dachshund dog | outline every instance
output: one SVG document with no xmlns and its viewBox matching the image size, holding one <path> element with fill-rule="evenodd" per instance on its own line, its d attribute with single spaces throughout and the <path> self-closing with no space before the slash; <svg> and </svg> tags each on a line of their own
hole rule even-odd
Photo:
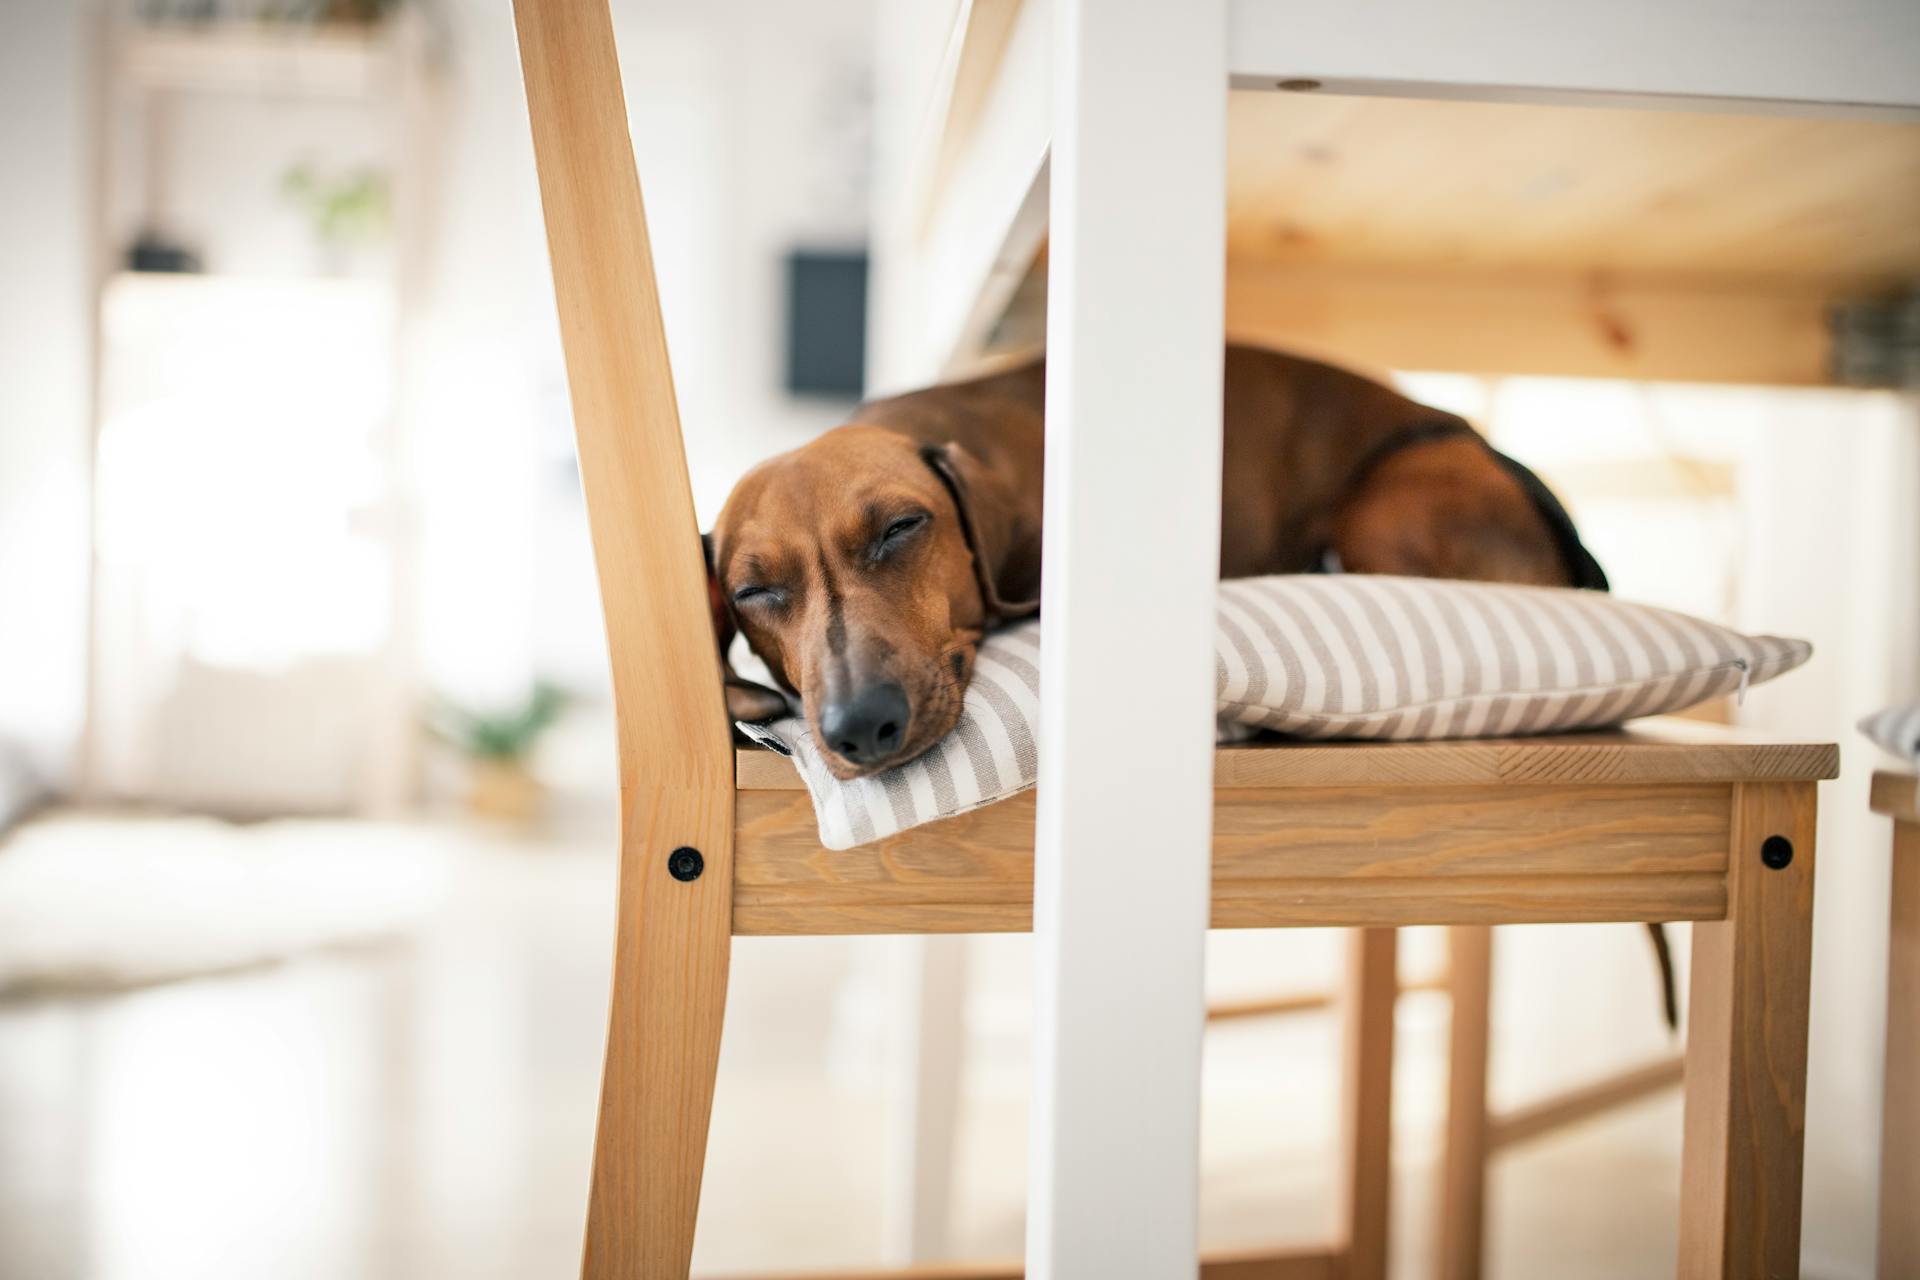
<svg viewBox="0 0 1920 1280">
<path fill-rule="evenodd" d="M 729 715 L 756 723 L 785 714 L 796 694 L 830 769 L 843 779 L 864 776 L 909 761 L 942 739 L 957 723 L 976 648 L 989 627 L 1037 612 L 1041 571 L 1044 363 L 1037 361 L 1001 373 L 867 403 L 844 425 L 754 468 L 737 483 L 707 541 L 711 597 L 723 661 L 738 629 L 785 694 L 741 679 L 725 664 Z M 1343 369 L 1273 351 L 1233 344 L 1225 352 L 1221 576 L 1236 577 L 1328 570 L 1605 589 L 1608 581 L 1558 501 L 1528 469 L 1492 449 L 1466 422 Z M 1650 925 L 1668 1025 L 1678 1025 L 1673 967 L 1664 928 Z"/>
<path fill-rule="evenodd" d="M 785 693 L 797 696 L 832 772 L 847 779 L 909 761 L 948 734 L 958 719 L 976 648 L 988 628 L 1038 610 L 1042 531 L 1044 364 L 1037 361 L 1002 373 L 867 403 L 845 425 L 757 466 L 737 483 L 707 541 L 717 628 L 724 651 L 739 629 Z M 1565 510 L 1530 472 L 1494 451 L 1463 421 L 1340 368 L 1237 344 L 1225 350 L 1222 577 L 1339 570 L 1605 589 L 1607 579 L 1581 543 Z M 736 677 L 727 667 L 731 716 L 751 723 L 787 713 L 786 696 Z"/>
</svg>

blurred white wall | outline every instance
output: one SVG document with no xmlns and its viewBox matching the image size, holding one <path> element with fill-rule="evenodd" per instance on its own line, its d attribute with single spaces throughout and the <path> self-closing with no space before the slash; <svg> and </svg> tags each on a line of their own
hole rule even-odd
<svg viewBox="0 0 1920 1280">
<path fill-rule="evenodd" d="M 87 641 L 88 488 L 93 266 L 90 6 L 65 0 L 9 0 L 0 6 L 0 175 L 4 175 L 4 222 L 0 222 L 0 476 L 0 738 L 19 738 L 51 781 L 69 777 L 84 712 Z"/>
<path fill-rule="evenodd" d="M 1821 787 L 1810 1035 L 1803 1251 L 1811 1274 L 1865 1277 L 1872 1274 L 1883 1068 L 1890 860 L 1889 823 L 1866 809 L 1870 774 L 1891 762 L 1853 728 L 1862 716 L 1894 701 L 1920 697 L 1920 404 L 1914 396 L 1834 392 L 1800 392 L 1752 397 L 1751 506 L 1740 623 L 1813 639 L 1816 656 L 1806 669 L 1749 695 L 1746 722 L 1768 729 L 1820 735 L 1842 743 L 1842 777 Z"/>
<path fill-rule="evenodd" d="M 421 650 L 429 683 L 481 699 L 515 688 L 537 667 L 581 685 L 604 682 L 605 660 L 583 524 L 576 502 L 566 395 L 510 10 L 492 0 L 456 0 L 445 8 L 453 43 L 444 110 L 447 130 L 425 317 L 419 333 L 420 384 L 411 425 L 421 541 Z M 781 390 L 782 254 L 797 244 L 846 246 L 865 235 L 861 86 L 869 70 L 871 0 L 841 0 L 797 6 L 762 0 L 693 5 L 616 0 L 614 12 L 639 169 L 648 209 L 696 500 L 703 522 L 712 520 L 734 479 L 750 464 L 841 420 L 847 406 L 795 400 Z"/>
<path fill-rule="evenodd" d="M 427 226 L 373 252 L 373 267 L 407 252 L 397 307 L 399 500 L 367 514 L 399 549 L 394 648 L 416 689 L 482 705 L 519 699 L 534 678 L 555 679 L 599 702 L 607 679 L 601 621 L 575 466 L 568 405 L 510 6 L 491 0 L 439 0 L 432 25 L 441 50 L 432 115 L 438 122 L 424 184 L 416 167 L 397 173 L 402 196 L 420 189 Z M 791 248 L 855 248 L 865 240 L 872 0 L 838 0 L 801 6 L 754 0 L 699 5 L 613 0 L 639 169 L 645 188 L 697 504 L 708 522 L 744 468 L 841 420 L 849 405 L 792 398 L 783 390 L 784 257 Z M 391 96 L 360 101 L 178 90 L 140 100 L 128 93 L 114 118 L 107 242 L 117 248 L 150 225 L 198 252 L 211 278 L 309 278 L 326 264 L 305 217 L 280 192 L 282 175 L 303 160 L 330 174 L 361 166 L 392 169 L 418 159 L 397 146 Z M 247 775 L 224 767 L 193 794 L 255 796 Z M 111 727 L 115 739 L 148 741 L 151 735 L 121 715 Z M 162 686 L 178 674 L 175 654 L 150 657 Z M 300 348 L 324 374 L 329 359 L 310 345 Z M 305 759 L 297 743 L 283 742 L 287 760 Z"/>
</svg>

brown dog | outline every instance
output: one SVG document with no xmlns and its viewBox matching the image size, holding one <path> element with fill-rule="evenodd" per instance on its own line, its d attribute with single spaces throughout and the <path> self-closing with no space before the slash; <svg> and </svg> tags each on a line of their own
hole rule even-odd
<svg viewBox="0 0 1920 1280">
<path fill-rule="evenodd" d="M 828 765 L 840 777 L 860 777 L 910 760 L 947 735 L 958 719 L 976 648 L 990 625 L 1038 610 L 1041 557 L 1044 365 L 1038 361 L 1000 374 L 868 403 L 845 425 L 753 469 L 736 485 L 707 544 L 716 627 L 724 657 L 738 626 L 786 693 L 798 695 Z M 1266 350 L 1230 345 L 1225 359 L 1221 574 L 1234 577 L 1326 569 L 1606 589 L 1607 581 L 1558 502 L 1531 472 L 1487 446 L 1467 423 L 1342 369 Z M 735 720 L 762 721 L 787 713 L 786 696 L 738 678 L 727 665 L 727 704 Z M 1673 971 L 1664 929 L 1650 925 L 1669 1027 L 1678 1022 Z"/>
<path fill-rule="evenodd" d="M 958 718 L 976 647 L 989 626 L 1037 610 L 1041 557 L 1044 364 L 1036 362 L 1006 372 L 869 403 L 848 424 L 754 468 L 736 485 L 708 542 L 723 648 L 738 625 L 784 691 L 798 696 L 829 765 L 841 777 L 861 776 L 910 760 L 949 733 Z M 1532 474 L 1495 452 L 1463 421 L 1339 368 L 1261 349 L 1231 345 L 1225 355 L 1222 574 L 1227 577 L 1312 571 L 1334 564 L 1349 571 L 1605 588 L 1605 580 L 1559 505 Z M 762 720 L 785 712 L 785 699 L 770 690 L 730 677 L 728 707 L 737 720 Z"/>
</svg>

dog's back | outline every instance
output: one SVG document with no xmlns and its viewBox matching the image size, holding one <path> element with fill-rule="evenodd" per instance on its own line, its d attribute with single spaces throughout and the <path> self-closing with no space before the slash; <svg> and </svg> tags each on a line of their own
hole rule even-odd
<svg viewBox="0 0 1920 1280">
<path fill-rule="evenodd" d="M 1257 347 L 1230 344 L 1225 353 L 1223 400 L 1222 576 L 1229 577 L 1315 570 L 1339 533 L 1337 516 L 1384 448 L 1423 431 L 1469 436 L 1470 428 L 1458 417 L 1418 403 L 1379 383 L 1336 366 Z M 1031 496 L 1037 517 L 1043 470 L 1045 361 L 1041 358 L 984 376 L 870 402 L 857 410 L 855 421 L 887 426 L 930 446 L 958 442 Z M 1168 424 L 1168 430 L 1205 431 L 1211 424 Z"/>
</svg>

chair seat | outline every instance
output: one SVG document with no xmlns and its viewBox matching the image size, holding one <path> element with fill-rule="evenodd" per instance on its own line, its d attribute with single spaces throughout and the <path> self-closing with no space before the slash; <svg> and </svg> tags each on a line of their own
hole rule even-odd
<svg viewBox="0 0 1920 1280">
<path fill-rule="evenodd" d="M 1726 916 L 1726 875 L 1736 785 L 1834 778 L 1839 754 L 1833 744 L 1774 738 L 1690 721 L 1658 720 L 1622 730 L 1531 738 L 1409 743 L 1264 742 L 1221 747 L 1215 757 L 1213 923 L 1215 927 L 1339 926 L 1716 919 Z M 848 851 L 822 849 L 810 800 L 791 761 L 762 748 L 737 753 L 733 926 L 735 934 L 996 932 L 1027 930 L 1032 921 L 1033 792 Z"/>
</svg>

